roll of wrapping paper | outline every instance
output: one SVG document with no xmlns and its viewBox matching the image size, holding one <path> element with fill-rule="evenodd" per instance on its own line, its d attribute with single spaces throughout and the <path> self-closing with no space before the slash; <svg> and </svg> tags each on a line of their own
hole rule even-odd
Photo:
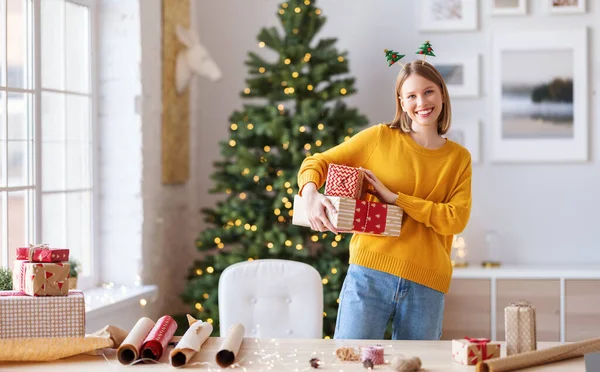
<svg viewBox="0 0 600 372">
<path fill-rule="evenodd" d="M 486 360 L 478 363 L 477 368 L 477 372 L 499 372 L 512 371 L 524 368 L 542 365 L 583 356 L 585 354 L 595 352 L 600 352 L 600 337 L 592 339 L 566 344 L 546 349 L 526 352 L 505 357 Z"/>
<path fill-rule="evenodd" d="M 165 315 L 158 320 L 144 341 L 140 353 L 142 358 L 148 359 L 159 360 L 172 337 L 177 329 L 177 325 L 173 318 L 167 315 Z"/>
<path fill-rule="evenodd" d="M 143 342 L 155 325 L 154 321 L 146 317 L 141 317 L 121 344 L 117 352 L 117 356 L 120 363 L 127 365 L 138 359 Z"/>
<path fill-rule="evenodd" d="M 219 366 L 223 368 L 226 368 L 233 364 L 238 353 L 245 333 L 245 327 L 241 324 L 233 324 L 228 330 L 227 335 L 220 348 L 216 355 L 216 361 Z"/>
<path fill-rule="evenodd" d="M 204 342 L 208 339 L 213 330 L 212 324 L 195 320 L 188 314 L 188 319 L 190 326 L 170 354 L 170 362 L 173 367 L 179 367 L 188 363 L 193 356 L 195 354 L 199 351 Z"/>
</svg>

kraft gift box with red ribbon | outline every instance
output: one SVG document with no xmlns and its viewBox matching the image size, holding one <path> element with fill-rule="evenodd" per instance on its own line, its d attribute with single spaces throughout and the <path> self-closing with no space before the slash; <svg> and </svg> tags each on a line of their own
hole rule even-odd
<svg viewBox="0 0 600 372">
<path fill-rule="evenodd" d="M 387 236 L 400 236 L 403 213 L 402 209 L 394 205 L 377 202 L 358 200 L 349 198 L 330 196 L 326 196 L 331 202 L 338 213 L 331 214 L 328 211 L 327 216 L 340 233 L 358 233 Z M 311 227 L 308 221 L 307 206 L 301 196 L 295 194 L 294 201 L 294 207 L 292 223 L 295 225 Z"/>
<path fill-rule="evenodd" d="M 26 260 L 32 262 L 60 262 L 69 260 L 69 249 L 57 248 L 51 248 L 46 244 L 41 245 L 30 245 L 30 247 L 21 247 L 16 249 L 16 260 Z"/>
<path fill-rule="evenodd" d="M 31 297 L 19 291 L 0 291 L 0 339 L 27 338 L 85 337 L 85 301 L 84 294 L 80 291 L 69 291 L 67 296 Z"/>
<path fill-rule="evenodd" d="M 70 271 L 70 266 L 69 262 L 49 263 L 30 262 L 23 260 L 15 260 L 13 274 L 13 290 L 22 292 L 27 295 L 34 296 L 67 296 L 69 287 L 68 282 Z"/>
<path fill-rule="evenodd" d="M 361 200 L 365 199 L 368 186 L 368 182 L 365 178 L 362 170 L 358 168 L 335 164 L 329 164 L 324 194 L 328 196 L 335 196 Z"/>
<path fill-rule="evenodd" d="M 452 340 L 452 359 L 456 362 L 465 365 L 475 365 L 479 362 L 485 360 L 500 357 L 500 352 L 501 348 L 499 343 L 492 342 L 488 339 L 480 338 L 473 338 L 465 337 L 464 339 Z"/>
</svg>

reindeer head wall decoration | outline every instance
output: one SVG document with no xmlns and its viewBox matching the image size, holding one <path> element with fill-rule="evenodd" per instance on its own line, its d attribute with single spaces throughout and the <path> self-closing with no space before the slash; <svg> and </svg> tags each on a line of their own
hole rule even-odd
<svg viewBox="0 0 600 372">
<path fill-rule="evenodd" d="M 177 24 L 176 29 L 177 39 L 187 47 L 179 52 L 176 58 L 175 79 L 176 90 L 178 94 L 182 94 L 195 74 L 205 77 L 214 82 L 221 78 L 221 71 L 215 62 L 211 57 L 207 49 L 200 43 L 200 39 L 197 33 L 191 29 L 186 29 Z"/>
</svg>

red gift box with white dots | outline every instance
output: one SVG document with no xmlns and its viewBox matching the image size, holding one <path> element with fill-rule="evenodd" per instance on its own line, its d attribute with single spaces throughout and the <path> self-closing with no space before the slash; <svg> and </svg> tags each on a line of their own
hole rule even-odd
<svg viewBox="0 0 600 372">
<path fill-rule="evenodd" d="M 69 249 L 63 248 L 35 247 L 21 247 L 16 249 L 16 260 L 27 260 L 33 262 L 60 262 L 69 260 Z"/>
<path fill-rule="evenodd" d="M 70 270 L 70 265 L 68 262 L 50 263 L 42 263 L 30 262 L 23 260 L 15 260 L 13 274 L 13 290 L 21 291 L 30 296 L 67 296 L 69 287 L 68 281 Z"/>
</svg>

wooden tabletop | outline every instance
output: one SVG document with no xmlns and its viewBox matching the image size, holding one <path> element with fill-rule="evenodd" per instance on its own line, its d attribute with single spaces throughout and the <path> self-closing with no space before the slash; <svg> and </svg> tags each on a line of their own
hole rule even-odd
<svg viewBox="0 0 600 372">
<path fill-rule="evenodd" d="M 447 371 L 475 371 L 475 366 L 464 366 L 452 361 L 451 352 L 451 341 L 435 341 L 345 340 L 257 339 L 245 338 L 236 361 L 240 368 L 234 368 L 240 371 L 311 371 L 309 360 L 315 357 L 320 359 L 323 363 L 319 369 L 323 371 L 366 371 L 360 362 L 341 362 L 336 359 L 335 352 L 339 347 L 369 346 L 380 345 L 385 347 L 385 358 L 388 363 L 394 356 L 419 357 L 422 361 L 422 368 L 428 372 Z M 134 366 L 123 366 L 116 360 L 115 352 L 111 350 L 103 356 L 80 355 L 53 362 L 27 363 L 12 363 L 0 362 L 0 371 L 13 370 L 71 372 L 122 371 L 126 369 L 137 372 L 172 369 L 166 352 L 157 365 L 140 363 Z M 215 362 L 215 355 L 224 339 L 221 338 L 209 338 L 204 344 L 200 352 L 196 354 L 191 363 L 198 363 L 187 367 L 199 370 L 210 371 L 228 370 L 219 368 Z M 565 372 L 585 372 L 584 357 L 526 369 L 520 371 Z M 539 342 L 538 350 L 559 345 L 561 343 Z M 391 371 L 390 366 L 375 366 L 374 370 Z M 504 345 L 502 345 L 502 355 L 505 355 Z"/>
</svg>

